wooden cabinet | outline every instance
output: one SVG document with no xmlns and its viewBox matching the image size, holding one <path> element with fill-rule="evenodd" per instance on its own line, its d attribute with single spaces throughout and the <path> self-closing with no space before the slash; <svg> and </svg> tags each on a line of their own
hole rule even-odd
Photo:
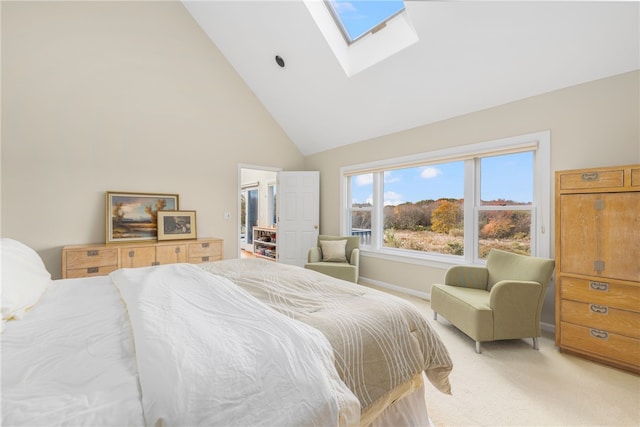
<svg viewBox="0 0 640 427">
<path fill-rule="evenodd" d="M 219 260 L 223 259 L 223 239 L 208 238 L 188 241 L 156 242 L 144 242 L 138 243 L 114 244 L 73 245 L 64 247 L 62 253 L 62 278 L 72 278 L 105 275 L 119 268 L 127 268 L 186 262 L 196 263 Z"/>
<path fill-rule="evenodd" d="M 253 250 L 255 257 L 264 258 L 271 260 L 277 260 L 278 256 L 277 239 L 276 227 L 260 227 L 254 226 L 252 230 L 253 236 Z"/>
<path fill-rule="evenodd" d="M 120 253 L 120 268 L 131 268 L 176 263 L 181 263 L 186 262 L 187 256 L 187 251 L 186 244 L 173 242 L 171 243 L 158 243 L 143 245 L 134 245 L 122 247 Z"/>
<path fill-rule="evenodd" d="M 556 344 L 561 350 L 635 372 L 640 372 L 640 165 L 587 169 L 556 172 Z"/>
</svg>

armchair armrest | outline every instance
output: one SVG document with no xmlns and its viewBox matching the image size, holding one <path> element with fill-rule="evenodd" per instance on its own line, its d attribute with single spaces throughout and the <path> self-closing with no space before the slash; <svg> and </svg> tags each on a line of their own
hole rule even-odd
<svg viewBox="0 0 640 427">
<path fill-rule="evenodd" d="M 308 261 L 309 263 L 318 262 L 322 261 L 322 253 L 320 247 L 313 247 L 309 249 L 308 254 Z"/>
<path fill-rule="evenodd" d="M 446 285 L 487 290 L 488 274 L 489 276 L 487 268 L 479 266 L 452 266 L 447 271 L 445 275 L 444 283 Z"/>
<path fill-rule="evenodd" d="M 525 329 L 530 331 L 531 335 L 523 335 L 526 336 L 540 336 L 540 323 L 541 311 L 544 298 L 542 294 L 544 287 L 539 282 L 527 281 L 503 280 L 495 284 L 490 291 L 489 305 L 494 314 L 494 325 L 500 325 L 500 328 L 504 330 L 502 333 L 495 332 L 499 336 L 507 333 L 506 330 L 516 330 L 521 331 Z"/>
<path fill-rule="evenodd" d="M 350 264 L 357 267 L 359 266 L 359 252 L 360 252 L 359 248 L 354 248 L 351 253 L 351 255 L 349 261 Z"/>
</svg>

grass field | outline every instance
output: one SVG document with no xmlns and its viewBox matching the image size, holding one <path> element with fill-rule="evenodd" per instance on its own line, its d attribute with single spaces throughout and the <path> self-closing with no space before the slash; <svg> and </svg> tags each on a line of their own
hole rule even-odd
<svg viewBox="0 0 640 427">
<path fill-rule="evenodd" d="M 385 230 L 384 247 L 390 247 L 446 254 L 463 255 L 464 240 L 462 236 L 453 235 L 426 231 L 397 230 Z M 480 257 L 485 258 L 491 248 L 501 249 L 516 253 L 525 254 L 530 254 L 530 239 L 481 239 L 479 243 L 480 247 Z"/>
</svg>

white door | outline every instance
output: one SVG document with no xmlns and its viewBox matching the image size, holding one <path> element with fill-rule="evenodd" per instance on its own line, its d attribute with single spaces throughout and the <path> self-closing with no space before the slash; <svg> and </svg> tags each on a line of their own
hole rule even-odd
<svg viewBox="0 0 640 427">
<path fill-rule="evenodd" d="M 278 172 L 277 193 L 277 221 L 278 261 L 282 263 L 302 266 L 306 263 L 308 251 L 311 247 L 316 246 L 319 229 L 319 171 L 291 172 Z"/>
</svg>

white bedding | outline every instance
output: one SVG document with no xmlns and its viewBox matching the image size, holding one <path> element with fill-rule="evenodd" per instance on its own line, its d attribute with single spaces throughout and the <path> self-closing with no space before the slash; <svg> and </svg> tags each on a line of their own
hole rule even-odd
<svg viewBox="0 0 640 427">
<path fill-rule="evenodd" d="M 130 330 L 122 326 L 128 324 L 127 316 L 117 291 L 108 276 L 85 279 L 70 279 L 54 281 L 38 303 L 20 320 L 7 322 L 2 333 L 2 426 L 142 426 L 144 422 L 138 386 L 136 361 Z"/>
<path fill-rule="evenodd" d="M 331 345 L 319 331 L 274 311 L 225 278 L 212 275 L 190 264 L 174 264 L 165 266 L 119 270 L 110 274 L 128 307 L 135 342 L 144 411 L 147 426 L 217 425 L 222 426 L 342 426 L 359 425 L 359 401 L 340 379 L 335 368 Z"/>
<path fill-rule="evenodd" d="M 338 412 L 342 415 L 339 424 L 356 423 L 359 409 L 355 398 L 336 377 L 332 362 L 324 356 L 332 353 L 324 336 L 311 327 L 289 319 L 281 326 L 273 309 L 259 314 L 266 306 L 223 278 L 210 276 L 195 285 L 187 285 L 174 278 L 152 291 L 129 273 L 120 272 L 114 275 L 131 310 L 132 323 L 119 290 L 108 276 L 54 281 L 37 304 L 21 319 L 7 322 L 1 338 L 2 372 L 2 426 L 138 426 L 159 424 L 174 425 L 196 424 L 205 425 L 314 425 L 338 425 Z M 426 410 L 423 389 L 391 406 L 373 426 L 398 425 L 426 425 Z M 210 402 L 227 403 L 229 411 L 193 410 L 199 398 Z M 193 274 L 191 267 L 177 269 L 184 279 Z M 297 391 L 282 399 L 282 387 Z M 240 368 L 252 368 L 248 371 L 223 368 L 220 363 Z M 300 407 L 305 399 L 312 403 L 310 407 Z M 161 271 L 168 266 L 145 269 L 151 271 Z M 170 329 L 182 336 L 164 335 Z M 133 332 L 140 337 L 134 347 Z M 222 421 L 223 416 L 239 418 Z M 269 349 L 259 348 L 261 344 L 270 345 Z M 166 365 L 177 361 L 177 368 Z M 205 375 L 204 370 L 212 370 L 213 374 Z M 298 342 L 304 336 L 305 345 Z M 160 373 L 151 370 L 154 365 Z"/>
</svg>

